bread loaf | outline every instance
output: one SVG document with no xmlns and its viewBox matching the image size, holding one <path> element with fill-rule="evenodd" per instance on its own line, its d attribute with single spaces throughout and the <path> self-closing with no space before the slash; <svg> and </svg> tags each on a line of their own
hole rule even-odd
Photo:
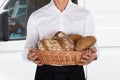
<svg viewBox="0 0 120 80">
<path fill-rule="evenodd" d="M 58 33 L 55 33 L 54 37 L 67 37 L 67 36 L 64 32 L 60 31 L 56 32 Z"/>
<path fill-rule="evenodd" d="M 82 35 L 78 34 L 74 34 L 75 35 L 71 35 L 69 38 L 75 43 L 83 37 Z"/>
<path fill-rule="evenodd" d="M 68 36 L 63 32 L 62 31 L 58 31 L 53 37 L 48 37 L 40 41 L 39 41 L 38 45 L 38 49 L 48 51 L 73 51 L 73 50 L 77 51 L 81 51 L 91 47 L 92 46 L 96 43 L 96 38 L 93 36 L 89 36 L 83 37 L 82 35 L 78 34 L 73 35 L 68 38 Z"/>
<path fill-rule="evenodd" d="M 51 51 L 73 51 L 74 50 L 74 46 L 73 42 L 69 39 L 65 37 L 48 37 L 50 38 L 46 38 L 42 40 L 38 43 L 38 49 L 42 50 Z"/>
<path fill-rule="evenodd" d="M 81 51 L 91 47 L 92 46 L 96 43 L 96 38 L 93 36 L 88 36 L 84 37 L 81 39 L 77 41 L 75 48 L 76 51 Z"/>
</svg>

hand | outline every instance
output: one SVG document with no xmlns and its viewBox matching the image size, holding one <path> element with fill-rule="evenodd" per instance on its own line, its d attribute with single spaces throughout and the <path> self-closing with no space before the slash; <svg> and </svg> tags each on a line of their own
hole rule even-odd
<svg viewBox="0 0 120 80">
<path fill-rule="evenodd" d="M 92 48 L 91 48 L 85 51 L 85 54 L 82 55 L 81 60 L 81 64 L 83 65 L 87 65 L 93 61 L 97 56 L 96 51 L 97 53 L 97 49 L 94 47 Z"/>
<path fill-rule="evenodd" d="M 39 66 L 42 66 L 44 64 L 41 64 L 39 58 L 37 54 L 32 51 L 36 50 L 34 48 L 30 48 L 29 51 L 28 55 L 28 59 L 33 62 Z"/>
</svg>

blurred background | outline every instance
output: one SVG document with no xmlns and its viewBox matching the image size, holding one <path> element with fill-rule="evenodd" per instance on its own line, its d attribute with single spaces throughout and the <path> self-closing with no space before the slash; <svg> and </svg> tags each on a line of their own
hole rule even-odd
<svg viewBox="0 0 120 80">
<path fill-rule="evenodd" d="M 27 62 L 23 60 L 22 55 L 24 49 L 26 34 L 26 26 L 28 18 L 33 11 L 47 4 L 51 0 L 0 0 L 0 80 L 34 80 L 36 65 L 30 62 Z M 119 80 L 120 78 L 119 76 L 120 72 L 120 36 L 119 38 L 120 30 L 120 4 L 119 6 L 120 1 L 118 0 L 72 0 L 72 1 L 80 6 L 85 8 L 89 10 L 91 13 L 95 22 L 97 39 L 98 41 L 99 50 L 98 59 L 93 62 L 87 66 L 84 66 L 85 71 L 86 73 L 86 80 Z"/>
</svg>

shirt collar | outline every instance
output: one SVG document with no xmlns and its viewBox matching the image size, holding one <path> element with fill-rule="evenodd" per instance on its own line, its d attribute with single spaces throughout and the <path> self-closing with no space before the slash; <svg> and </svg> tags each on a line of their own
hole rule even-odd
<svg viewBox="0 0 120 80">
<path fill-rule="evenodd" d="M 52 10 L 60 12 L 60 11 L 56 6 L 53 0 L 51 0 L 49 7 L 50 10 Z M 73 4 L 71 0 L 69 0 L 69 1 L 64 11 L 67 10 L 71 10 L 73 5 L 71 4 Z"/>
</svg>

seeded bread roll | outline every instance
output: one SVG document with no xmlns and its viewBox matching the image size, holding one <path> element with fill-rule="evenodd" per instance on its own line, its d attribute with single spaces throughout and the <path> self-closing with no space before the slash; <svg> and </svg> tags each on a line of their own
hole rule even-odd
<svg viewBox="0 0 120 80">
<path fill-rule="evenodd" d="M 38 43 L 38 49 L 42 50 L 51 51 L 73 51 L 74 50 L 74 46 L 73 42 L 69 39 L 64 37 L 48 37 L 50 38 L 46 38 L 42 40 Z"/>
<path fill-rule="evenodd" d="M 93 36 L 87 36 L 85 37 L 84 37 L 76 42 L 75 50 L 77 51 L 81 51 L 89 48 L 95 44 L 96 42 L 96 38 Z"/>
</svg>

